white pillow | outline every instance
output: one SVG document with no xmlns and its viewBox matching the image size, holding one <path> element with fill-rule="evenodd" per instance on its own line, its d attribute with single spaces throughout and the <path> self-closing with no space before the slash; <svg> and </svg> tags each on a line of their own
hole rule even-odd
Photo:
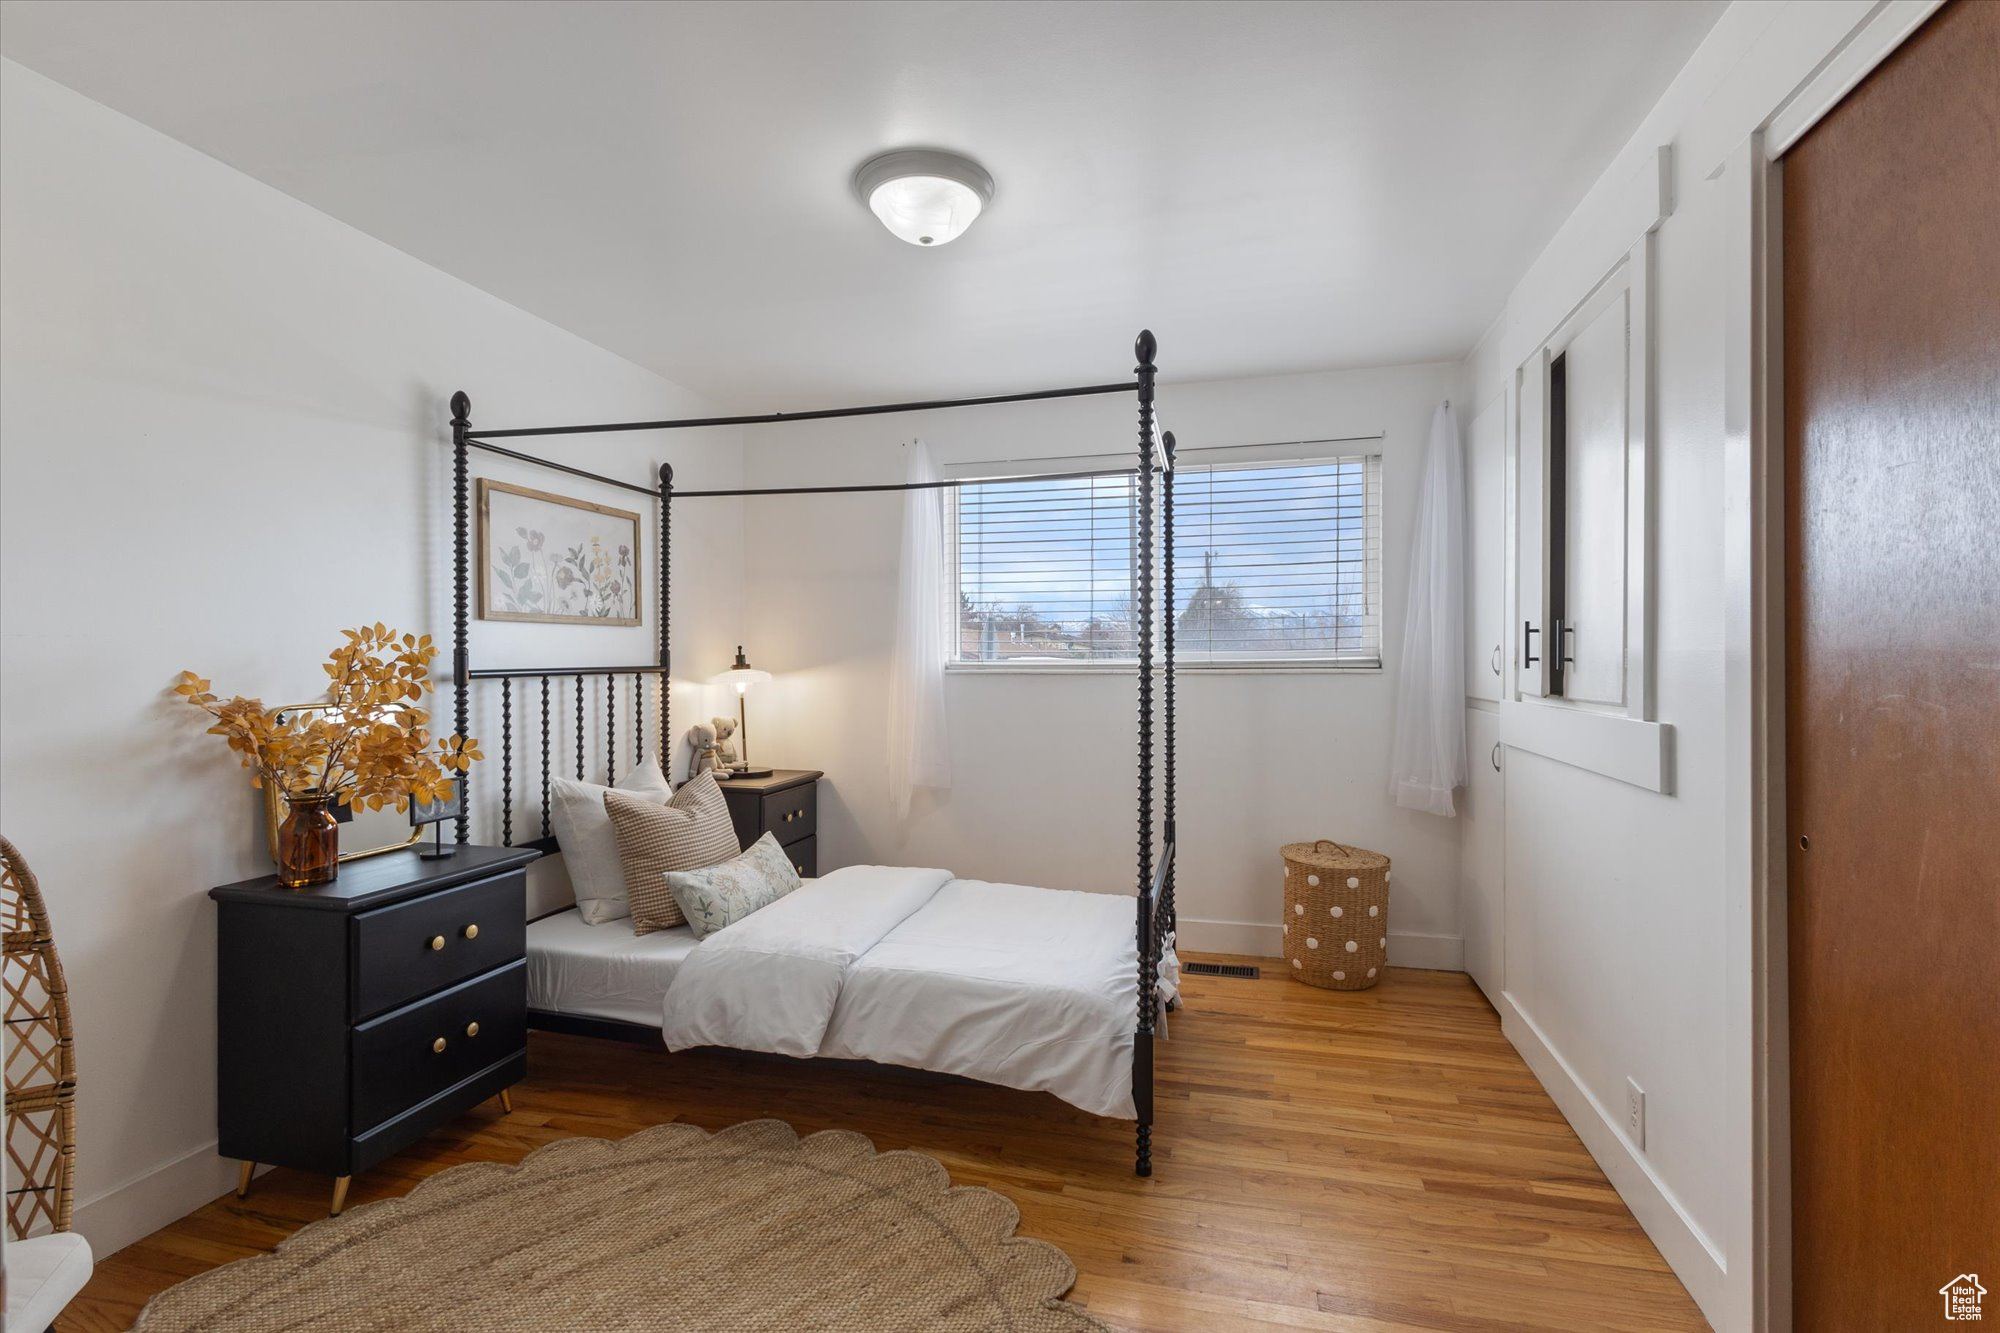
<svg viewBox="0 0 2000 1333">
<path fill-rule="evenodd" d="M 630 911 L 615 831 L 604 806 L 605 786 L 554 775 L 550 781 L 551 823 L 573 886 L 579 914 L 588 925 L 604 924 L 627 917 Z M 617 779 L 615 789 L 666 803 L 672 793 L 656 759 L 651 759 Z"/>
</svg>

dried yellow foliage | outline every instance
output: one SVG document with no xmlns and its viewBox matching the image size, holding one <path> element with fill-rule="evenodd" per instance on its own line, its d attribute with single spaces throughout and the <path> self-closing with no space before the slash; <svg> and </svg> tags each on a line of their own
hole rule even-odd
<svg viewBox="0 0 2000 1333">
<path fill-rule="evenodd" d="M 223 737 L 259 789 L 269 783 L 289 795 L 318 791 L 354 809 L 407 809 L 411 798 L 425 802 L 451 799 L 457 778 L 484 756 L 474 738 L 453 735 L 435 740 L 428 728 L 431 715 L 418 704 L 431 688 L 429 667 L 439 653 L 431 637 L 402 634 L 379 623 L 343 631 L 345 642 L 333 650 L 324 668 L 330 679 L 326 708 L 312 711 L 297 709 L 274 716 L 260 700 L 237 696 L 223 701 L 210 691 L 212 682 L 187 671 L 180 674 L 173 691 L 216 720 L 207 733 Z"/>
</svg>

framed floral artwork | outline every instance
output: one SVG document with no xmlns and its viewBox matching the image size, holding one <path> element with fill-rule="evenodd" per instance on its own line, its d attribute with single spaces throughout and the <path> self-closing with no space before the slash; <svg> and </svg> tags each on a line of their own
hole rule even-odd
<svg viewBox="0 0 2000 1333">
<path fill-rule="evenodd" d="M 487 620 L 639 626 L 639 584 L 640 516 L 633 512 L 483 478 L 478 484 L 479 617 Z"/>
</svg>

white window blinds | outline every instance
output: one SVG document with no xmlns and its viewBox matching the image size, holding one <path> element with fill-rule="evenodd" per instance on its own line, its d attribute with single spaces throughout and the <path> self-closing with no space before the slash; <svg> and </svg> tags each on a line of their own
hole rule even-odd
<svg viewBox="0 0 2000 1333">
<path fill-rule="evenodd" d="M 1181 466 L 1176 488 L 1176 619 L 1178 658 L 1185 665 L 1315 663 L 1374 666 L 1380 662 L 1380 457 L 1356 456 L 1301 462 Z M 1134 478 L 1117 475 L 1056 481 L 995 481 L 963 485 L 957 495 L 958 661 L 994 663 L 1130 662 L 1136 657 L 1133 605 L 1136 530 Z"/>
</svg>

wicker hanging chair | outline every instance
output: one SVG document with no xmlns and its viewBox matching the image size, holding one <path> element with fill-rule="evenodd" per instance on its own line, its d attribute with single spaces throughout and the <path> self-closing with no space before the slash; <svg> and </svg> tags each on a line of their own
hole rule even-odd
<svg viewBox="0 0 2000 1333">
<path fill-rule="evenodd" d="M 4 985 L 4 1022 L 12 1038 L 5 1064 L 5 1149 L 8 1161 L 7 1221 L 12 1239 L 20 1240 L 44 1231 L 67 1232 L 72 1224 L 75 1135 L 74 1103 L 76 1084 L 72 1029 L 66 982 L 37 880 L 12 842 L 0 837 L 0 931 L 4 931 L 4 959 L 0 959 L 0 985 Z"/>
</svg>

